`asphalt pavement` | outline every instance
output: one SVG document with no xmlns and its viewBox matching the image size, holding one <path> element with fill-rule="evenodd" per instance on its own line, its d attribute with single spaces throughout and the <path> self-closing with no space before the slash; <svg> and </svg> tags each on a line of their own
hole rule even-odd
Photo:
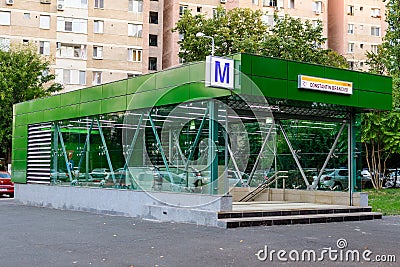
<svg viewBox="0 0 400 267">
<path fill-rule="evenodd" d="M 0 260 L 0 267 L 37 266 L 163 266 L 281 266 L 400 266 L 400 216 L 385 217 L 381 220 L 322 224 L 278 226 L 265 226 L 245 228 L 224 229 L 184 224 L 148 221 L 134 218 L 104 215 L 82 212 L 50 209 L 20 205 L 14 199 L 0 198 L 0 231 L 1 235 Z M 390 261 L 382 263 L 377 260 Z"/>
</svg>

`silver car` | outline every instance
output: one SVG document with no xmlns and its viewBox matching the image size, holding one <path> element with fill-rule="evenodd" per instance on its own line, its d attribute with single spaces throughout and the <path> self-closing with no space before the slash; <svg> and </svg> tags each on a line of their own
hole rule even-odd
<svg viewBox="0 0 400 267">
<path fill-rule="evenodd" d="M 346 169 L 333 169 L 335 170 L 326 171 L 321 177 L 319 183 L 319 187 L 322 189 L 326 189 L 337 190 L 341 191 L 347 188 L 348 188 L 348 170 Z M 313 177 L 314 181 L 318 178 L 315 176 Z"/>
</svg>

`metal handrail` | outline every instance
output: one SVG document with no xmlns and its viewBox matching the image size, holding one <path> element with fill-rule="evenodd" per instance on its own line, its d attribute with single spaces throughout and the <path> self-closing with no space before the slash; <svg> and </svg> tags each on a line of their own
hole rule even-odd
<svg viewBox="0 0 400 267">
<path fill-rule="evenodd" d="M 289 172 L 287 171 L 278 171 L 268 180 L 265 181 L 259 185 L 253 190 L 239 200 L 239 202 L 246 202 L 260 194 L 264 189 L 268 188 L 271 184 L 275 183 L 278 179 L 284 178 L 288 178 L 288 176 L 286 175 L 279 175 L 282 174 L 286 174 Z"/>
</svg>

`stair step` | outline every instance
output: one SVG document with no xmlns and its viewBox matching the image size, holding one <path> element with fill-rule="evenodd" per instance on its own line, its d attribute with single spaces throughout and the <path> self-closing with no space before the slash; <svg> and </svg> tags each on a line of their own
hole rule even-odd
<svg viewBox="0 0 400 267">
<path fill-rule="evenodd" d="M 238 218 L 255 217 L 281 216 L 301 215 L 324 214 L 350 213 L 361 212 L 371 212 L 371 207 L 354 207 L 348 206 L 350 207 L 336 208 L 329 208 L 309 209 L 305 208 L 299 209 L 300 208 L 292 209 L 282 209 L 263 211 L 258 211 L 254 210 L 248 211 L 226 211 L 218 213 L 218 219 Z"/>
<path fill-rule="evenodd" d="M 265 225 L 263 226 L 279 225 L 300 224 L 323 223 L 335 222 L 356 221 L 366 220 L 381 219 L 383 214 L 376 212 L 352 212 L 350 213 L 341 213 L 319 214 L 297 215 L 288 215 L 256 217 L 235 218 L 231 218 L 219 219 L 219 221 L 226 222 L 227 228 L 245 227 L 254 226 L 258 226 Z"/>
</svg>

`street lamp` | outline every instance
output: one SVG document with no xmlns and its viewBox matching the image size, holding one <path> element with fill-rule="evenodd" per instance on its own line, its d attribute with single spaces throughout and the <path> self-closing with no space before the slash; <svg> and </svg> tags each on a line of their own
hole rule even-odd
<svg viewBox="0 0 400 267">
<path fill-rule="evenodd" d="M 206 36 L 203 32 L 198 32 L 196 35 L 196 37 L 200 37 L 209 38 L 212 40 L 212 49 L 211 56 L 214 56 L 214 50 L 215 52 L 214 47 L 214 38 L 210 36 Z"/>
</svg>

